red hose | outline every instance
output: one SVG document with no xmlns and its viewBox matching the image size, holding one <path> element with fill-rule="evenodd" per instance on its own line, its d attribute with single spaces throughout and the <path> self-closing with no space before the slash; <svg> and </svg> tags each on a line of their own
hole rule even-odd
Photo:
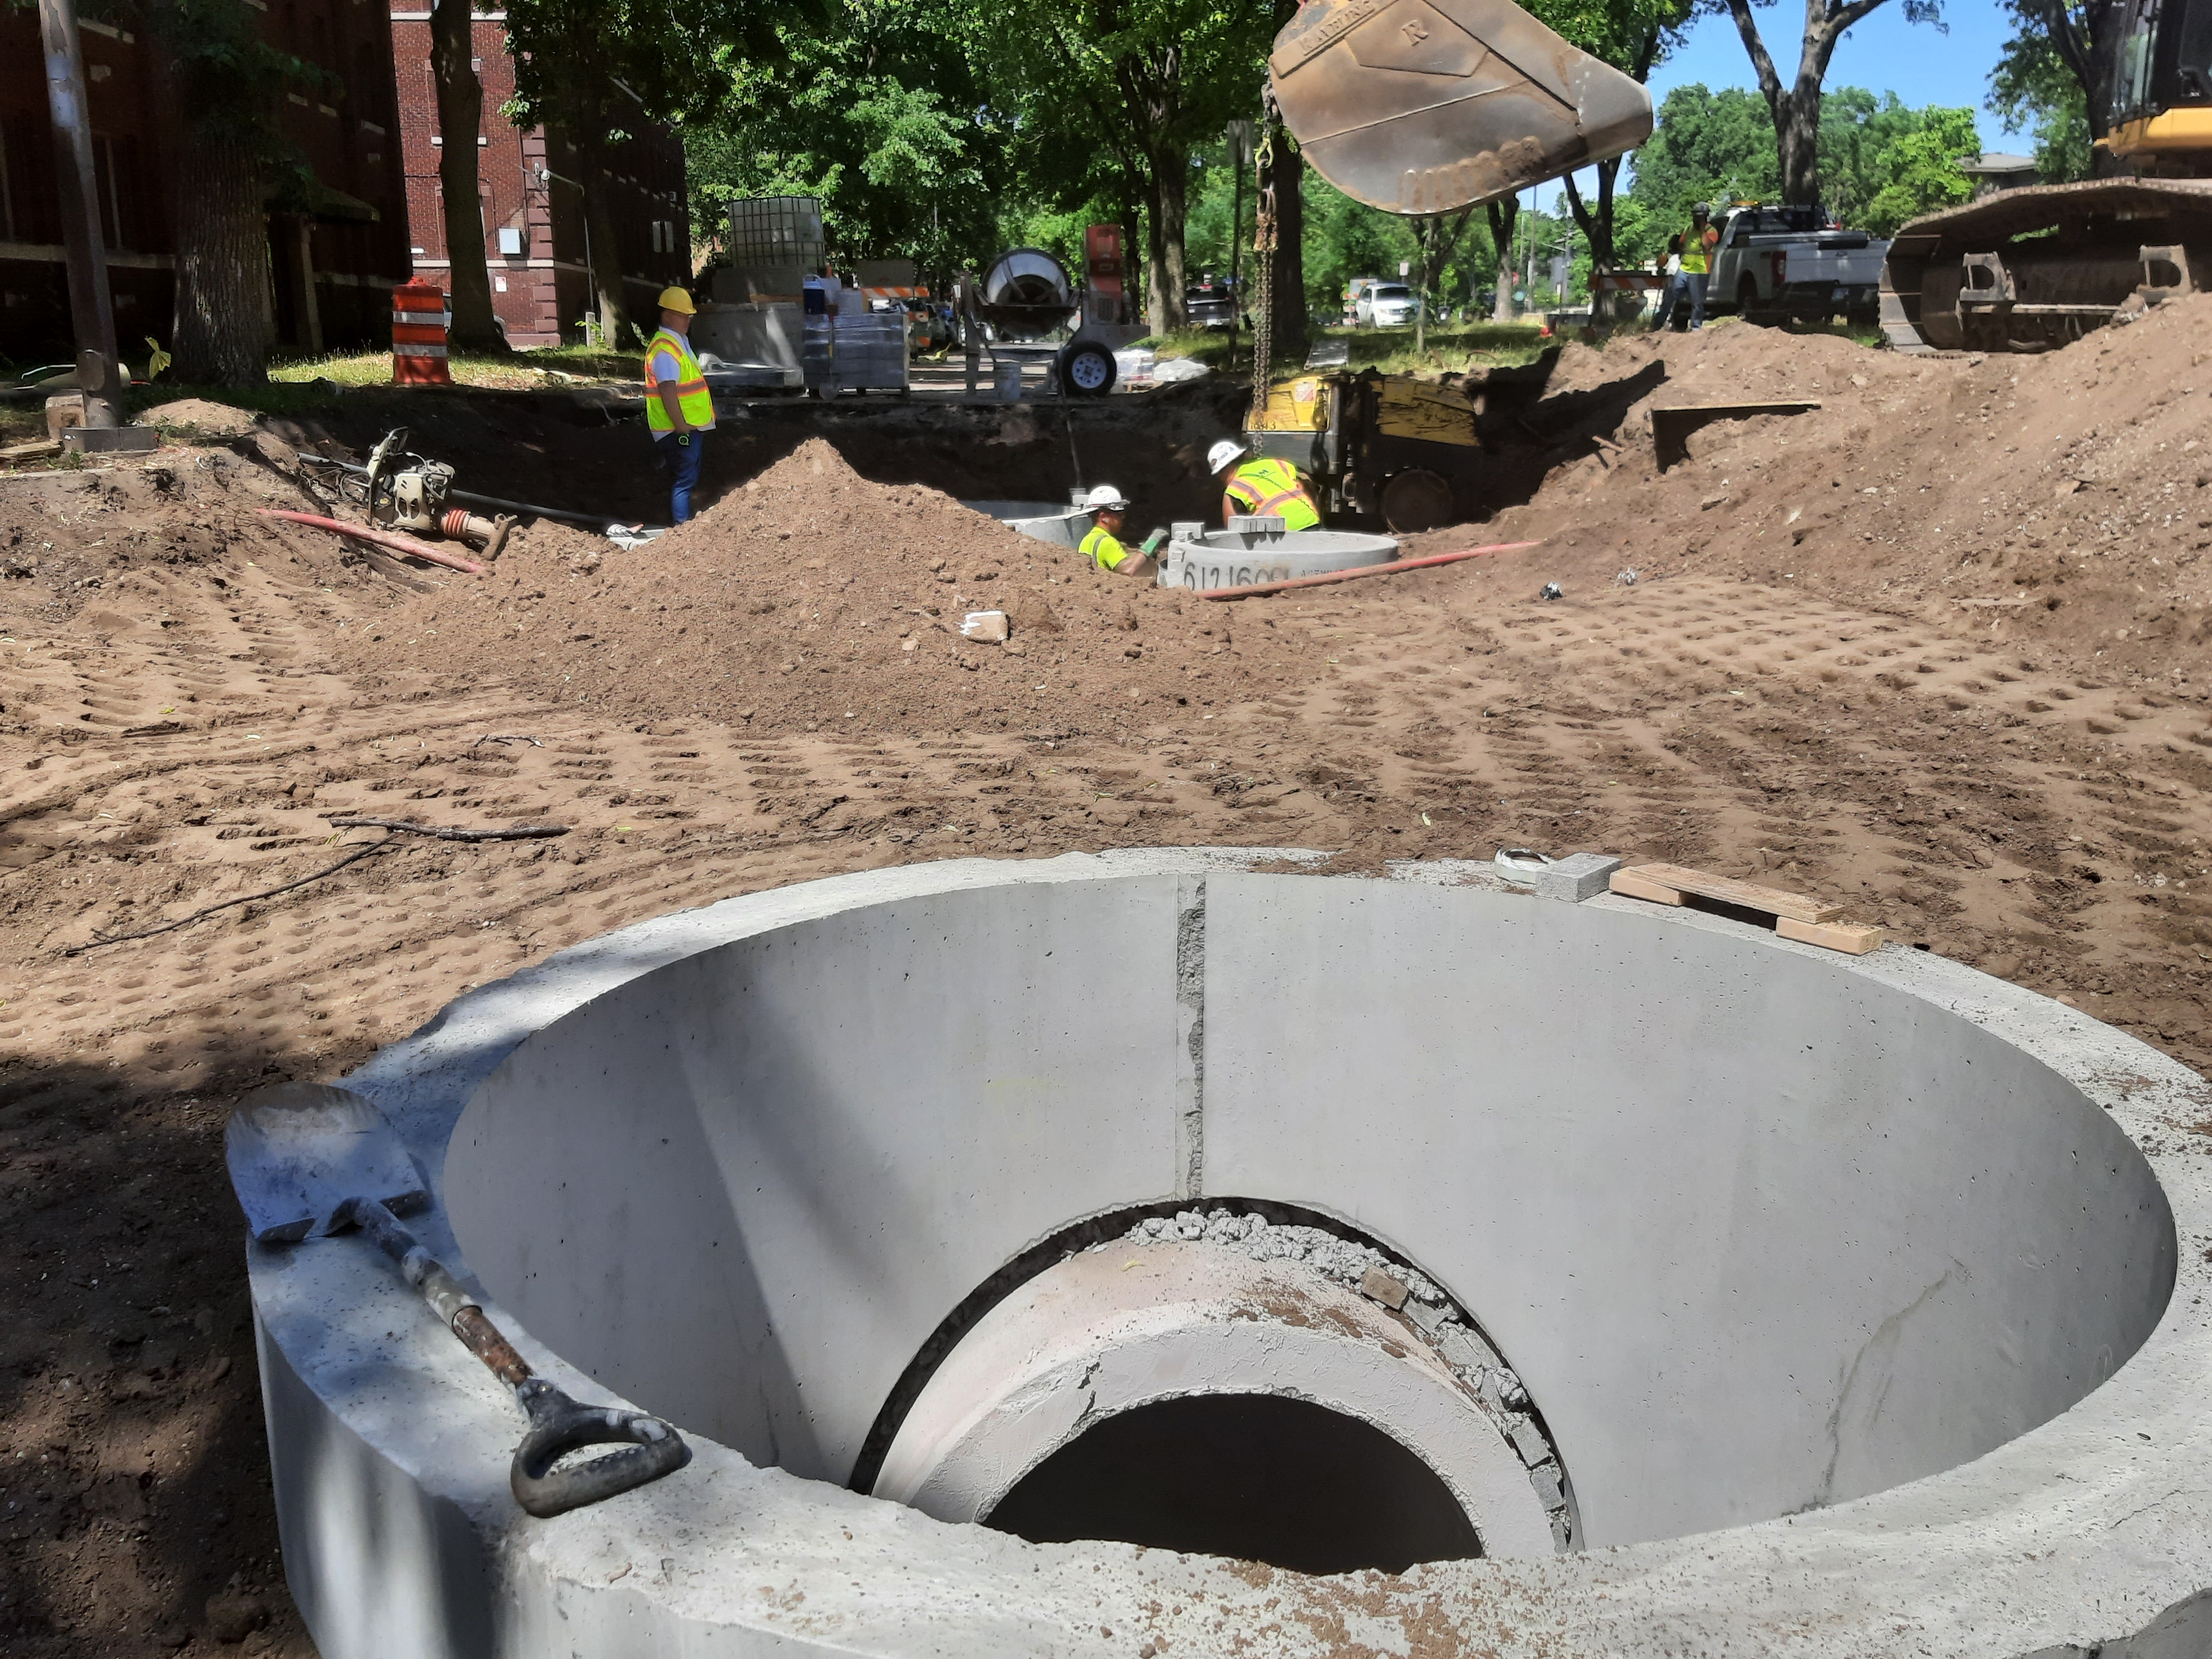
<svg viewBox="0 0 2212 1659">
<path fill-rule="evenodd" d="M 431 546 L 410 538 L 323 516 L 285 509 L 260 509 L 261 515 L 322 529 L 410 556 L 416 557 L 469 574 L 483 574 L 484 565 Z"/>
<path fill-rule="evenodd" d="M 1471 558 L 1528 548 L 1539 544 L 1538 541 L 1524 541 L 1482 547 L 1355 568 L 1266 583 L 1200 591 L 1195 596 L 1202 600 L 1227 601 L 1446 564 Z"/>
</svg>

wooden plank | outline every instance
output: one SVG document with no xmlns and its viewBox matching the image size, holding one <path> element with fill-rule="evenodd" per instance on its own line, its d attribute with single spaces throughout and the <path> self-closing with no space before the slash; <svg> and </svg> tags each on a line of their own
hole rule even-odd
<svg viewBox="0 0 2212 1659">
<path fill-rule="evenodd" d="M 1686 901 L 1680 891 L 1656 883 L 1643 879 L 1632 870 L 1623 869 L 1613 872 L 1609 878 L 1609 891 L 1618 895 L 1675 907 L 1683 906 Z"/>
<path fill-rule="evenodd" d="M 1637 866 L 1627 872 L 1646 882 L 1685 894 L 1812 924 L 1832 922 L 1842 917 L 1843 907 L 1794 894 L 1670 865 L 1653 863 Z"/>
<path fill-rule="evenodd" d="M 1823 406 L 1819 400 L 1800 399 L 1783 399 L 1674 405 L 1653 405 L 1650 413 L 1673 417 L 1746 418 L 1762 414 L 1793 415 L 1819 410 Z"/>
<path fill-rule="evenodd" d="M 1787 917 L 1777 917 L 1776 933 L 1784 938 L 1840 951 L 1856 956 L 1865 955 L 1880 947 L 1886 937 L 1880 927 L 1844 923 L 1809 924 Z"/>
</svg>

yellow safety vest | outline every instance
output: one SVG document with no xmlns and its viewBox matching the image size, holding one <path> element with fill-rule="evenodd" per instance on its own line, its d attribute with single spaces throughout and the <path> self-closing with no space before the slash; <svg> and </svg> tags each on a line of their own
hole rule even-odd
<svg viewBox="0 0 2212 1659">
<path fill-rule="evenodd" d="M 1289 463 L 1270 458 L 1248 461 L 1237 466 L 1224 488 L 1224 494 L 1249 517 L 1281 517 L 1288 532 L 1317 528 L 1321 517 L 1297 469 Z"/>
<path fill-rule="evenodd" d="M 673 384 L 684 419 L 693 428 L 709 429 L 715 424 L 712 395 L 685 337 L 663 326 L 647 345 L 645 367 L 648 427 L 655 434 L 673 432 L 675 425 L 659 392 L 662 382 L 657 380 L 653 368 L 655 355 L 665 348 L 673 352 L 680 366 L 679 377 Z"/>
<path fill-rule="evenodd" d="M 1708 250 L 1705 238 L 1707 232 L 1702 230 L 1693 222 L 1682 238 L 1681 270 L 1686 273 L 1706 274 L 1709 270 Z"/>
<path fill-rule="evenodd" d="M 1102 527 L 1094 526 L 1084 537 L 1079 545 L 1079 552 L 1103 570 L 1115 570 L 1128 556 L 1128 551 L 1119 540 Z"/>
</svg>

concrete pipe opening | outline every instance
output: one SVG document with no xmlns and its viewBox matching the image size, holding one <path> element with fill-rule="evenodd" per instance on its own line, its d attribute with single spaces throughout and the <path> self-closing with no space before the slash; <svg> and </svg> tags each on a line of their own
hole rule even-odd
<svg viewBox="0 0 2212 1659">
<path fill-rule="evenodd" d="M 987 1517 L 989 1525 L 1037 1543 L 1106 1540 L 1259 1562 L 1309 1573 L 1334 1574 L 1371 1567 L 1395 1573 L 1419 1562 L 1472 1557 L 1481 1553 L 1477 1532 L 1448 1487 L 1419 1457 L 1372 1425 L 1299 1399 L 1256 1395 L 1187 1397 L 1161 1401 L 1107 1419 L 1027 1474 Z"/>
</svg>

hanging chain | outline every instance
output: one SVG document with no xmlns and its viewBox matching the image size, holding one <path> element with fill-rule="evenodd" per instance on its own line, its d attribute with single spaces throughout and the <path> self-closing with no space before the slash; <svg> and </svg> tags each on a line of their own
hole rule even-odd
<svg viewBox="0 0 2212 1659">
<path fill-rule="evenodd" d="M 1256 425 L 1266 411 L 1270 389 L 1273 354 L 1273 272 L 1276 242 L 1276 199 L 1273 177 L 1274 149 L 1279 127 L 1272 95 L 1267 102 L 1261 140 L 1255 152 L 1258 181 L 1254 247 L 1256 283 L 1251 414 L 1249 424 Z"/>
</svg>

